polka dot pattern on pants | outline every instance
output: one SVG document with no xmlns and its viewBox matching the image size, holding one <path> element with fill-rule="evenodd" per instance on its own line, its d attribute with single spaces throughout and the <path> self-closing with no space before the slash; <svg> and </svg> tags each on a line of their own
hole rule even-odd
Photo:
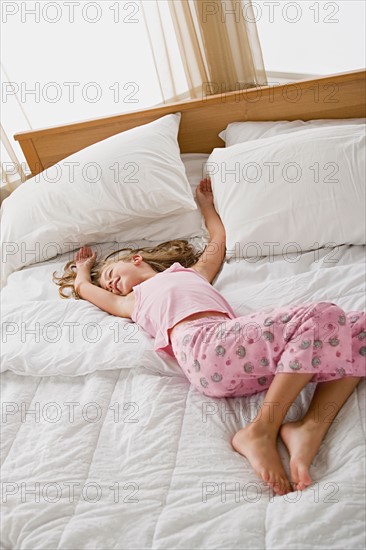
<svg viewBox="0 0 366 550">
<path fill-rule="evenodd" d="M 347 376 L 366 376 L 366 314 L 360 311 L 347 313 L 334 303 L 328 302 L 315 302 L 268 309 L 233 319 L 212 316 L 180 324 L 173 333 L 172 346 L 177 361 L 194 387 L 205 395 L 214 397 L 251 395 L 266 390 L 277 373 L 312 373 L 314 382 L 333 380 Z"/>
</svg>

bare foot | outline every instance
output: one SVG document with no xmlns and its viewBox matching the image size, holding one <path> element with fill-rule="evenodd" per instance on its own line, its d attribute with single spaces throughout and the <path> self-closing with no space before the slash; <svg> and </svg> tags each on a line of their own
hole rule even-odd
<svg viewBox="0 0 366 550">
<path fill-rule="evenodd" d="M 309 423 L 305 423 L 301 420 L 296 422 L 291 422 L 283 424 L 280 429 L 280 435 L 290 455 L 290 468 L 292 481 L 297 490 L 303 490 L 312 483 L 309 471 L 310 466 L 319 449 L 322 440 L 322 436 L 318 428 Z"/>
<path fill-rule="evenodd" d="M 274 492 L 281 495 L 292 491 L 292 488 L 285 472 L 279 455 L 277 449 L 276 438 L 260 430 L 255 425 L 249 425 L 237 431 L 232 440 L 232 445 L 235 450 L 248 459 L 255 472 L 267 483 L 273 488 Z"/>
</svg>

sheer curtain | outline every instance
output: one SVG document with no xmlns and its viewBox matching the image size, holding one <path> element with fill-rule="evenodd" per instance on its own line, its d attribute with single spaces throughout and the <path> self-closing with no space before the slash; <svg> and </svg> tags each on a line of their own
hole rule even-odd
<svg viewBox="0 0 366 550">
<path fill-rule="evenodd" d="M 211 0 L 166 0 L 146 1 L 142 0 L 140 4 L 154 57 L 156 71 L 158 76 L 163 97 L 166 103 L 252 87 L 266 85 L 267 81 L 251 0 Z M 176 60 L 176 44 L 179 48 L 180 62 L 178 66 Z M 183 66 L 185 82 L 182 86 L 180 71 Z"/>
<path fill-rule="evenodd" d="M 25 181 L 26 177 L 23 167 L 19 161 L 9 139 L 4 130 L 2 125 L 0 125 L 1 156 L 2 159 L 1 168 L 2 185 L 7 188 L 9 192 L 13 191 L 16 186 Z"/>
<path fill-rule="evenodd" d="M 19 92 L 7 94 L 3 106 L 1 137 L 1 152 L 2 192 L 10 192 L 26 179 L 29 170 L 19 144 L 13 140 L 13 134 L 24 130 L 72 122 L 79 116 L 78 120 L 132 111 L 181 100 L 266 84 L 266 76 L 251 1 L 225 0 L 135 0 L 133 17 L 127 18 L 127 12 L 121 12 L 125 20 L 132 23 L 117 26 L 111 18 L 118 2 L 97 2 L 104 17 L 94 26 L 81 19 L 71 26 L 63 17 L 59 23 L 51 25 L 42 19 L 37 24 L 32 16 L 22 25 L 19 14 L 9 19 L 3 26 L 6 48 L 3 49 L 1 73 L 2 81 L 8 87 L 13 80 L 20 89 L 20 83 L 32 90 L 38 82 L 41 87 L 53 80 L 64 93 L 63 82 L 80 80 L 80 84 L 97 79 L 103 90 L 103 103 L 67 103 L 65 93 L 58 103 L 45 100 L 42 94 L 36 103 L 32 96 L 26 102 Z M 121 105 L 112 101 L 112 91 L 117 81 L 125 79 L 138 90 L 139 101 L 130 104 L 125 98 Z M 8 39 L 17 34 L 26 35 L 27 49 L 16 52 Z M 44 53 L 44 42 L 50 47 Z M 80 40 L 85 47 L 79 49 Z M 94 40 L 97 33 L 101 40 Z M 48 51 L 49 57 L 43 57 Z"/>
<path fill-rule="evenodd" d="M 31 127 L 24 110 L 23 106 L 18 97 L 14 94 L 5 102 L 3 96 L 2 122 L 0 126 L 1 179 L 0 194 L 0 202 L 10 195 L 13 190 L 26 180 L 27 176 L 28 168 L 24 158 L 21 162 L 21 150 L 19 144 L 14 141 L 11 133 L 6 131 L 4 124 L 10 117 L 15 127 L 23 130 L 30 129 Z M 2 63 L 1 65 L 1 83 L 9 89 L 11 81 Z"/>
</svg>

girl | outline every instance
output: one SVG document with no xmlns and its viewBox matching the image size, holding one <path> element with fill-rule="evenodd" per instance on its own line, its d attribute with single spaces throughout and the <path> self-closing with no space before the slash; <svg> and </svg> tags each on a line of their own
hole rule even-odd
<svg viewBox="0 0 366 550">
<path fill-rule="evenodd" d="M 150 249 L 130 249 L 118 260 L 104 261 L 98 269 L 94 269 L 96 256 L 89 247 L 82 247 L 71 262 L 66 265 L 64 277 L 55 277 L 62 297 L 64 288 L 71 287 L 73 295 L 89 301 L 110 314 L 132 319 L 155 338 L 155 351 L 165 351 L 174 356 L 192 385 L 205 395 L 210 397 L 245 396 L 268 390 L 254 421 L 237 432 L 232 439 L 233 448 L 247 458 L 258 475 L 280 495 L 305 488 L 312 483 L 309 468 L 332 421 L 365 373 L 366 337 L 366 313 L 355 311 L 347 314 L 334 303 L 327 302 L 307 303 L 269 309 L 240 317 L 236 316 L 230 305 L 211 284 L 221 267 L 225 257 L 225 229 L 214 207 L 210 181 L 206 177 L 197 187 L 196 196 L 210 235 L 210 244 L 200 255 L 185 241 L 171 241 Z M 318 382 L 311 404 L 302 420 L 282 424 L 288 410 L 299 393 L 308 382 Z M 290 454 L 290 467 L 293 489 L 283 467 L 276 447 L 279 434 Z"/>
</svg>

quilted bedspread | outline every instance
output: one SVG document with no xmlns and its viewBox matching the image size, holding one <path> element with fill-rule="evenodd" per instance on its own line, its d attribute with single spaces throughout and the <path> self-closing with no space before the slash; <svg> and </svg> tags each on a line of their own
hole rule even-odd
<svg viewBox="0 0 366 550">
<path fill-rule="evenodd" d="M 2 293 L 3 313 L 2 378 L 2 432 L 1 455 L 2 518 L 1 549 L 197 549 L 274 549 L 363 549 L 365 541 L 365 422 L 366 382 L 361 381 L 332 424 L 311 467 L 314 483 L 304 491 L 276 497 L 253 471 L 248 461 L 232 449 L 230 441 L 235 432 L 253 419 L 265 392 L 246 398 L 207 398 L 192 388 L 173 358 L 153 351 L 153 340 L 140 330 L 131 338 L 133 323 L 119 319 L 121 336 L 115 340 L 115 329 L 108 328 L 117 320 L 89 304 L 59 301 L 52 286 L 39 286 L 58 265 L 44 263 L 14 273 Z M 266 257 L 255 264 L 243 260 L 226 262 L 214 284 L 240 316 L 262 307 L 307 301 L 330 300 L 347 310 L 365 309 L 365 246 L 341 246 L 330 261 L 329 250 L 303 253 L 297 262 L 286 261 L 280 256 L 270 263 Z M 304 414 L 316 385 L 308 384 L 288 411 L 286 420 L 297 420 Z M 58 340 L 56 324 L 79 321 L 78 331 L 93 321 L 99 325 L 72 342 L 62 333 Z M 279 451 L 288 474 L 289 456 L 279 440 Z"/>
</svg>

